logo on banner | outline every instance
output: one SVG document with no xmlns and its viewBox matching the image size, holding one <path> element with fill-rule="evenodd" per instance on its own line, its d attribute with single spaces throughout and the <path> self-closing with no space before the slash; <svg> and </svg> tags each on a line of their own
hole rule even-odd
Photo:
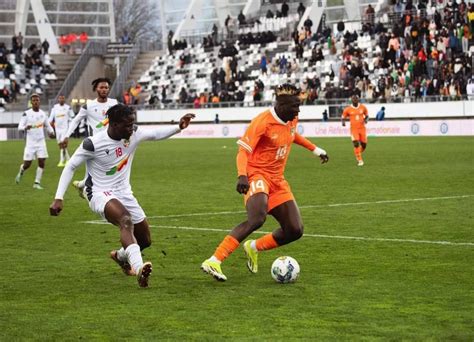
<svg viewBox="0 0 474 342">
<path fill-rule="evenodd" d="M 222 131 L 223 136 L 227 136 L 229 134 L 229 130 L 228 126 L 223 126 Z"/>
<path fill-rule="evenodd" d="M 304 129 L 303 124 L 302 126 L 301 124 L 297 126 L 297 130 L 298 134 L 303 135 L 304 133 Z"/>
<path fill-rule="evenodd" d="M 442 124 L 441 122 L 440 128 L 440 132 L 443 134 L 447 134 L 447 133 L 449 129 L 449 127 L 447 123 L 443 122 Z"/>
<path fill-rule="evenodd" d="M 419 133 L 420 129 L 420 128 L 419 124 L 415 123 L 413 123 L 411 127 L 411 132 L 415 135 Z"/>
</svg>

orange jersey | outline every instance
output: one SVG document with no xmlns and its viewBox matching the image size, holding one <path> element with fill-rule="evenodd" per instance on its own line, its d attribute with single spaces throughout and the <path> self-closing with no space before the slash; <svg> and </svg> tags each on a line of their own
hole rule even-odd
<svg viewBox="0 0 474 342">
<path fill-rule="evenodd" d="M 279 119 L 273 108 L 263 112 L 252 120 L 244 135 L 236 142 L 248 152 L 247 173 L 250 176 L 257 173 L 261 174 L 263 173 L 272 176 L 283 176 L 284 171 L 292 143 L 295 139 L 298 117 L 293 120 L 286 123 Z"/>
<path fill-rule="evenodd" d="M 350 117 L 351 130 L 352 129 L 363 128 L 365 127 L 365 123 L 364 121 L 367 116 L 368 118 L 368 111 L 366 107 L 362 104 L 359 103 L 358 107 L 353 107 L 352 105 L 345 108 L 343 112 L 343 117 L 345 118 Z"/>
</svg>

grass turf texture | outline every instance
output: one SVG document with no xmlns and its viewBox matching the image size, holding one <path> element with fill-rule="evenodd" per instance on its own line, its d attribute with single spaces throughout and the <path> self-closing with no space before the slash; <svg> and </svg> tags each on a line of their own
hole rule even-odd
<svg viewBox="0 0 474 342">
<path fill-rule="evenodd" d="M 109 251 L 119 246 L 118 229 L 110 225 L 87 224 L 83 222 L 98 219 L 71 187 L 66 196 L 64 210 L 59 217 L 49 217 L 48 209 L 55 192 L 60 171 L 56 166 L 59 152 L 53 140 L 48 142 L 50 156 L 43 179 L 44 191 L 32 190 L 36 160 L 19 185 L 13 184 L 23 153 L 23 141 L 0 142 L 1 196 L 0 258 L 3 270 L 0 280 L 0 340 L 32 339 L 41 340 L 75 339 L 140 340 L 165 339 L 266 339 L 270 340 L 317 339 L 472 340 L 474 336 L 473 245 L 445 245 L 387 241 L 361 241 L 307 236 L 287 246 L 260 254 L 259 274 L 253 275 L 246 270 L 244 251 L 240 248 L 222 265 L 228 281 L 220 284 L 199 270 L 200 263 L 211 254 L 226 232 L 173 229 L 168 226 L 229 229 L 244 219 L 242 199 L 235 191 L 235 158 L 237 147 L 234 139 L 210 140 L 173 140 L 143 143 L 136 153 L 132 173 L 132 186 L 152 225 L 153 246 L 145 252 L 145 259 L 154 263 L 150 289 L 139 289 L 134 277 L 126 277 L 108 257 Z M 357 168 L 349 139 L 322 139 L 316 140 L 330 155 L 330 163 L 323 166 L 306 150 L 294 145 L 286 174 L 301 209 L 306 234 L 460 242 L 474 242 L 473 197 L 330 207 L 330 204 L 468 195 L 474 195 L 472 176 L 474 153 L 474 140 L 470 137 L 418 137 L 414 138 L 371 138 L 364 157 L 366 166 Z M 270 265 L 279 255 L 291 255 L 302 265 L 300 278 L 296 284 L 279 285 L 270 277 Z M 152 217 L 221 211 L 237 212 L 220 215 Z M 271 231 L 277 225 L 270 217 L 261 231 Z M 84 176 L 81 168 L 74 179 Z"/>
</svg>

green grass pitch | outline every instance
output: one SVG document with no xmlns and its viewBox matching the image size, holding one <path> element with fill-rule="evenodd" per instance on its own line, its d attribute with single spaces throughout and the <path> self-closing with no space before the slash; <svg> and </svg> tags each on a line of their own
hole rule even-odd
<svg viewBox="0 0 474 342">
<path fill-rule="evenodd" d="M 292 244 L 260 254 L 259 274 L 251 274 L 246 270 L 244 251 L 240 248 L 222 265 L 228 281 L 220 284 L 199 270 L 200 263 L 211 255 L 228 230 L 245 218 L 241 196 L 236 192 L 235 139 L 171 140 L 145 143 L 137 150 L 132 172 L 132 186 L 152 225 L 153 244 L 145 253 L 145 259 L 153 261 L 154 269 L 149 289 L 139 289 L 133 277 L 126 277 L 107 255 L 119 245 L 117 227 L 87 222 L 99 220 L 70 187 L 66 196 L 64 210 L 59 217 L 49 217 L 48 210 L 59 180 L 58 151 L 54 141 L 48 141 L 49 155 L 43 179 L 44 191 L 32 190 L 36 161 L 18 186 L 13 183 L 23 155 L 23 141 L 0 142 L 0 214 L 0 257 L 2 268 L 0 279 L 0 340 L 284 340 L 474 340 L 474 181 L 474 139 L 470 137 L 415 137 L 410 138 L 370 138 L 364 167 L 357 167 L 349 138 L 311 139 L 329 152 L 330 162 L 324 166 L 309 152 L 295 145 L 285 171 L 302 213 L 306 236 Z M 270 276 L 270 265 L 279 255 L 289 255 L 300 261 L 301 273 L 297 283 L 286 285 L 276 284 Z M 270 217 L 260 231 L 271 231 L 277 224 Z M 74 178 L 83 178 L 82 168 Z"/>
</svg>

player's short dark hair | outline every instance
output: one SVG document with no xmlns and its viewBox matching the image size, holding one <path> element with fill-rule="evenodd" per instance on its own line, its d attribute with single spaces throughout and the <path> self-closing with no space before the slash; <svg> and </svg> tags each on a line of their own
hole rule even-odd
<svg viewBox="0 0 474 342">
<path fill-rule="evenodd" d="M 103 78 L 98 78 L 92 81 L 93 91 L 95 91 L 99 83 L 105 82 L 108 83 L 109 87 L 112 83 L 111 80 L 109 78 L 105 78 L 105 77 Z"/>
<path fill-rule="evenodd" d="M 106 113 L 107 118 L 108 116 L 109 122 L 110 124 L 115 122 L 116 123 L 120 122 L 125 118 L 131 115 L 135 114 L 135 109 L 131 107 L 127 106 L 123 104 L 116 104 L 108 109 Z"/>
</svg>

